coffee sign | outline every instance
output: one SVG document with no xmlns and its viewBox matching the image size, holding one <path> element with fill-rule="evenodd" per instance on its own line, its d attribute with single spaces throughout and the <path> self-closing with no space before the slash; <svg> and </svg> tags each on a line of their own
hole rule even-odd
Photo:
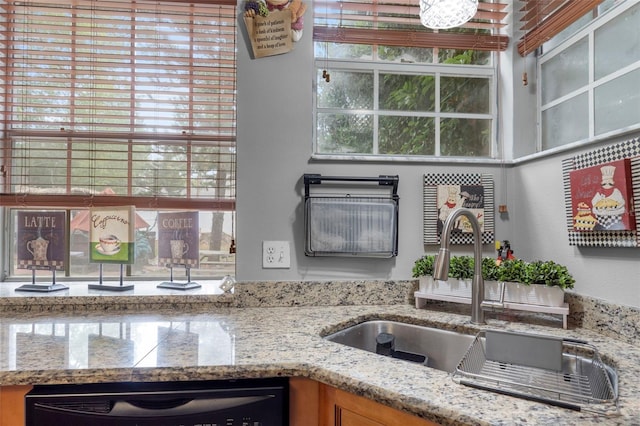
<svg viewBox="0 0 640 426">
<path fill-rule="evenodd" d="M 170 212 L 170 213 L 158 213 L 158 230 L 159 234 L 158 243 L 158 252 L 159 264 L 168 266 L 179 265 L 183 265 L 190 268 L 199 268 L 199 212 Z"/>
<path fill-rule="evenodd" d="M 90 242 L 89 253 L 89 260 L 93 263 L 104 263 L 133 264 L 135 260 L 135 207 L 131 206 L 122 206 L 124 207 L 91 208 L 89 212 L 89 237 Z"/>
<path fill-rule="evenodd" d="M 18 211 L 17 216 L 17 265 L 17 269 L 47 269 L 64 270 L 66 225 L 66 212 L 62 211 Z"/>
</svg>

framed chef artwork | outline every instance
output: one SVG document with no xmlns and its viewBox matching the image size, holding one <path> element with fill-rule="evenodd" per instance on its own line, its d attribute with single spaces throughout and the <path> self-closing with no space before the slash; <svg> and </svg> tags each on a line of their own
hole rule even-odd
<svg viewBox="0 0 640 426">
<path fill-rule="evenodd" d="M 423 197 L 423 236 L 424 244 L 440 244 L 440 236 L 446 219 L 453 209 L 462 208 L 470 210 L 478 220 L 481 230 L 483 244 L 492 244 L 494 239 L 494 214 L 493 181 L 491 176 L 486 174 L 425 174 L 424 178 Z M 454 224 L 451 240 L 451 244 L 474 244 L 471 224 L 464 216 Z"/>
<path fill-rule="evenodd" d="M 563 175 L 565 191 L 566 214 L 570 245 L 613 247 L 639 247 L 640 243 L 637 231 L 640 227 L 635 210 L 636 201 L 640 195 L 640 140 L 635 139 L 598 149 L 563 161 Z"/>
</svg>

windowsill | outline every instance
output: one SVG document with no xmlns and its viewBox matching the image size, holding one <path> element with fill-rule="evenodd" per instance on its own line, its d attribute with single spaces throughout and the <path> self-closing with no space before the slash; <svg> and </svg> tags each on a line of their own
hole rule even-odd
<svg viewBox="0 0 640 426">
<path fill-rule="evenodd" d="M 463 164 L 503 164 L 505 161 L 493 158 L 483 157 L 474 158 L 470 157 L 445 157 L 411 156 L 393 155 L 395 156 L 372 155 L 344 154 L 339 155 L 333 154 L 314 154 L 310 157 L 312 161 L 346 161 L 377 162 L 388 163 L 395 162 L 433 164 L 444 164 L 448 163 Z"/>
<path fill-rule="evenodd" d="M 134 285 L 131 290 L 121 291 L 89 289 L 89 284 L 98 284 L 98 279 L 94 282 L 82 281 L 59 283 L 68 288 L 50 292 L 24 291 L 15 290 L 26 283 L 0 283 L 0 311 L 20 311 L 25 308 L 31 312 L 36 311 L 58 311 L 63 306 L 77 305 L 84 310 L 126 310 L 135 308 L 137 310 L 147 308 L 160 309 L 164 308 L 175 309 L 180 305 L 200 305 L 204 307 L 214 304 L 227 306 L 233 302 L 233 293 L 225 293 L 219 287 L 222 280 L 200 280 L 194 279 L 202 287 L 186 290 L 160 288 L 156 287 L 163 281 L 147 281 L 123 282 L 123 286 Z M 103 285 L 114 286 L 120 286 L 119 281 L 104 281 Z M 184 281 L 175 280 L 176 284 Z M 42 281 L 37 284 L 47 284 Z"/>
</svg>

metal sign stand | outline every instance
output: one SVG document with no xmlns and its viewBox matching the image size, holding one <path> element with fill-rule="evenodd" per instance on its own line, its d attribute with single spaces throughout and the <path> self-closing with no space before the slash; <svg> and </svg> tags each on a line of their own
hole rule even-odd
<svg viewBox="0 0 640 426">
<path fill-rule="evenodd" d="M 171 289 L 186 290 L 199 288 L 203 287 L 199 284 L 191 281 L 190 270 L 191 268 L 187 265 L 178 264 L 178 265 L 171 264 L 166 266 L 168 266 L 170 270 L 170 281 L 163 282 L 158 285 L 157 288 L 166 288 Z M 173 282 L 173 266 L 184 266 L 187 278 L 187 282 L 185 283 Z"/>
<path fill-rule="evenodd" d="M 51 292 L 63 290 L 68 289 L 68 287 L 61 284 L 56 283 L 56 268 L 48 268 L 52 273 L 52 284 L 36 284 L 36 274 L 35 272 L 37 268 L 31 268 L 32 272 L 32 284 L 25 284 L 15 289 L 15 291 L 43 292 Z"/>
<path fill-rule="evenodd" d="M 132 284 L 124 285 L 123 281 L 124 271 L 124 264 L 120 264 L 120 270 L 119 285 L 105 285 L 103 282 L 103 265 L 101 262 L 99 265 L 99 284 L 89 284 L 88 288 L 92 290 L 118 291 L 125 291 L 132 290 L 135 286 Z"/>
</svg>

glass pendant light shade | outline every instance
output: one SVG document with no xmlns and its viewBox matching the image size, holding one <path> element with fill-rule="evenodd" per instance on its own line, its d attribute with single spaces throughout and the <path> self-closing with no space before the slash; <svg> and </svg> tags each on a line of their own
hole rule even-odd
<svg viewBox="0 0 640 426">
<path fill-rule="evenodd" d="M 478 7 L 478 0 L 420 0 L 420 18 L 422 25 L 428 28 L 437 29 L 444 29 L 453 28 L 462 25 L 467 22 L 476 14 Z"/>
</svg>

